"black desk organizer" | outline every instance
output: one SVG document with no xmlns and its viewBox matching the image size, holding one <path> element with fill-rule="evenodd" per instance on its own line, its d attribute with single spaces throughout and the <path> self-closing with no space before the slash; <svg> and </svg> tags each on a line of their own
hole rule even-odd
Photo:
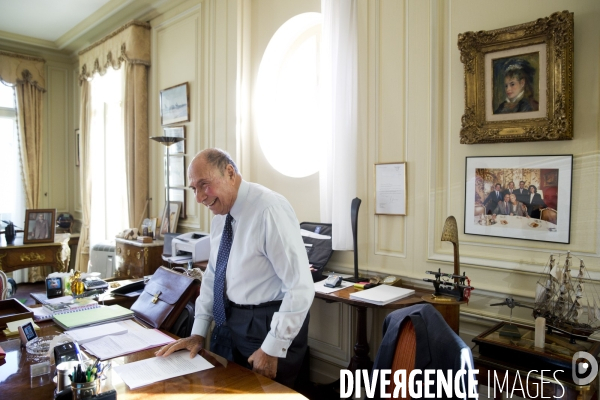
<svg viewBox="0 0 600 400">
<path fill-rule="evenodd" d="M 311 271 L 314 283 L 323 279 L 323 269 L 330 259 L 333 253 L 332 246 L 332 241 L 331 237 L 332 233 L 332 224 L 328 223 L 303 222 L 299 225 L 301 229 L 330 237 L 329 239 L 319 239 L 303 236 L 302 236 L 304 243 L 312 245 L 306 247 L 309 262 L 316 271 Z"/>
</svg>

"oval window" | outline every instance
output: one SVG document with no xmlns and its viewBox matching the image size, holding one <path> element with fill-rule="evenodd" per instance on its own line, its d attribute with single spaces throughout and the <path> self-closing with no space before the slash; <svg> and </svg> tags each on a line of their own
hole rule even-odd
<svg viewBox="0 0 600 400">
<path fill-rule="evenodd" d="M 256 124 L 260 146 L 270 164 L 282 174 L 292 177 L 304 177 L 319 171 L 321 157 L 318 150 L 322 148 L 319 142 L 321 125 L 319 101 L 319 58 L 322 18 L 320 13 L 305 13 L 296 16 L 284 23 L 271 38 L 259 67 L 256 96 Z"/>
</svg>

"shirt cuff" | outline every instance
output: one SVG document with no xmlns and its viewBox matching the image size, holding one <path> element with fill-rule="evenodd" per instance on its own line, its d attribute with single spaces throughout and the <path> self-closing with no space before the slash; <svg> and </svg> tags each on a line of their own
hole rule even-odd
<svg viewBox="0 0 600 400">
<path fill-rule="evenodd" d="M 288 350 L 293 340 L 277 339 L 269 332 L 266 337 L 261 347 L 262 350 L 267 354 L 271 356 L 281 358 L 285 358 Z"/>
<path fill-rule="evenodd" d="M 206 335 L 209 327 L 210 325 L 210 321 L 205 320 L 197 318 L 194 321 L 191 333 L 192 334 L 198 335 L 204 337 L 206 340 Z"/>
</svg>

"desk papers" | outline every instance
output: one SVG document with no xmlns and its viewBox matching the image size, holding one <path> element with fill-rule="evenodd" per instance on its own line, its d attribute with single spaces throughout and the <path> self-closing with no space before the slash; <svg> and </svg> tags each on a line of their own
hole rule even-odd
<svg viewBox="0 0 600 400">
<path fill-rule="evenodd" d="M 155 357 L 114 367 L 114 370 L 131 390 L 157 382 L 180 376 L 186 375 L 208 369 L 213 368 L 212 364 L 202 357 L 198 355 L 191 360 L 189 350 L 185 350 L 174 353 L 167 357 Z"/>
<path fill-rule="evenodd" d="M 147 329 L 140 326 L 140 329 L 131 329 L 126 333 L 118 335 L 105 336 L 99 339 L 88 342 L 83 345 L 87 351 L 102 360 L 110 359 L 116 357 L 147 349 L 164 345 L 175 341 L 176 340 L 155 329 Z"/>
<path fill-rule="evenodd" d="M 315 292 L 323 293 L 326 294 L 334 292 L 343 289 L 347 287 L 353 286 L 353 283 L 345 281 L 341 282 L 340 286 L 333 288 L 323 286 L 326 281 L 325 278 L 324 280 L 317 282 L 314 283 L 314 286 Z"/>
<path fill-rule="evenodd" d="M 81 345 L 85 343 L 99 339 L 105 336 L 114 335 L 126 334 L 128 331 L 127 327 L 118 322 L 114 322 L 105 324 L 65 331 L 66 334 Z"/>
<path fill-rule="evenodd" d="M 386 285 L 383 284 L 373 288 L 364 290 L 350 294 L 349 297 L 354 300 L 363 301 L 378 305 L 384 305 L 401 299 L 409 296 L 415 293 L 414 289 L 409 289 Z"/>
</svg>

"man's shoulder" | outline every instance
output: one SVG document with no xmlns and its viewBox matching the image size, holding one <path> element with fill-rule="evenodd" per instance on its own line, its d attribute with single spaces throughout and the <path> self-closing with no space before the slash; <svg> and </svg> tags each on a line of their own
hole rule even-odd
<svg viewBox="0 0 600 400">
<path fill-rule="evenodd" d="M 249 181 L 248 201 L 253 204 L 254 210 L 259 209 L 265 209 L 269 208 L 273 206 L 286 205 L 290 205 L 286 198 L 282 195 L 266 187 L 256 183 L 250 183 Z"/>
</svg>

